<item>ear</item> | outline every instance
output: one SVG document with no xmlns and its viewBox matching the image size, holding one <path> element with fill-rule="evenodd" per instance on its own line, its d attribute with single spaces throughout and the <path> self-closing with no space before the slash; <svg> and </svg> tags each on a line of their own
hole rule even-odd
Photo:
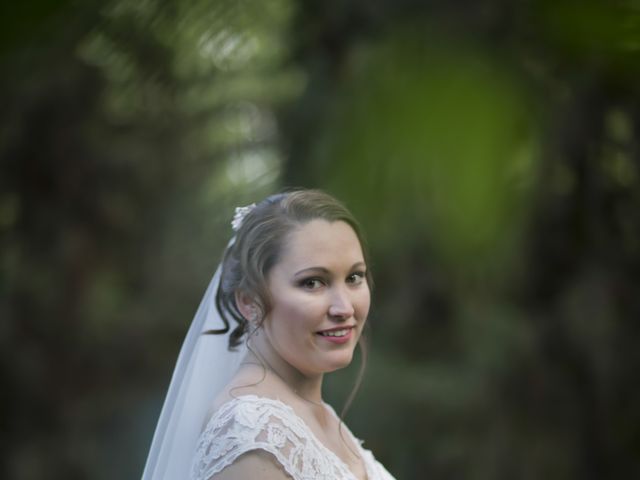
<svg viewBox="0 0 640 480">
<path fill-rule="evenodd" d="M 235 294 L 235 299 L 238 309 L 242 315 L 247 321 L 252 322 L 256 322 L 258 315 L 258 309 L 256 303 L 250 295 L 243 291 L 237 290 Z"/>
</svg>

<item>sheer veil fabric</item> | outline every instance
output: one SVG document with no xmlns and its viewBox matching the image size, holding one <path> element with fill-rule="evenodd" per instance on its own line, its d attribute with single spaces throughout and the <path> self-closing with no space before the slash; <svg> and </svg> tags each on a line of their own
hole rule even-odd
<svg viewBox="0 0 640 480">
<path fill-rule="evenodd" d="M 220 278 L 221 267 L 219 266 L 209 285 L 197 311 L 182 346 L 153 438 L 143 474 L 142 480 L 184 480 L 189 478 L 190 469 L 199 436 L 204 425 L 208 411 L 215 397 L 230 380 L 237 369 L 246 352 L 246 344 L 242 343 L 235 351 L 228 351 L 228 335 L 201 335 L 206 330 L 223 328 L 224 324 L 216 307 L 215 300 Z"/>
</svg>

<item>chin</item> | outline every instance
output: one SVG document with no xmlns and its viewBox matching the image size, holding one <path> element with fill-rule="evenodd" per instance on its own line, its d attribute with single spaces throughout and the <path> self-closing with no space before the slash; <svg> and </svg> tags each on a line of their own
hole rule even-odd
<svg viewBox="0 0 640 480">
<path fill-rule="evenodd" d="M 336 355 L 328 361 L 325 370 L 326 374 L 327 373 L 341 369 L 349 366 L 353 359 L 353 350 L 347 352 L 340 352 L 340 355 Z"/>
</svg>

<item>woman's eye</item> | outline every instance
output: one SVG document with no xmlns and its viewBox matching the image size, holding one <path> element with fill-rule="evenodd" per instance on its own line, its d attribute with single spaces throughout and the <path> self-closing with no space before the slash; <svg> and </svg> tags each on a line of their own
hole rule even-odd
<svg viewBox="0 0 640 480">
<path fill-rule="evenodd" d="M 312 290 L 319 288 L 323 285 L 323 283 L 320 279 L 314 278 L 308 278 L 310 279 L 306 279 L 301 282 L 301 286 L 307 289 Z"/>
<path fill-rule="evenodd" d="M 365 278 L 365 273 L 363 272 L 353 272 L 348 278 L 348 283 L 355 284 L 359 284 L 363 282 Z"/>
</svg>

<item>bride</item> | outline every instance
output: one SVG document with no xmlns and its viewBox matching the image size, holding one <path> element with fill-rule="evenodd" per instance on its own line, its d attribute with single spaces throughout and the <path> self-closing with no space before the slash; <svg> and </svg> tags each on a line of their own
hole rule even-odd
<svg viewBox="0 0 640 480">
<path fill-rule="evenodd" d="M 394 479 L 350 431 L 322 397 L 323 374 L 348 366 L 361 336 L 370 305 L 371 280 L 365 247 L 359 226 L 349 211 L 334 198 L 318 190 L 300 190 L 268 197 L 260 203 L 237 209 L 232 224 L 235 234 L 201 304 L 184 343 L 158 423 L 142 480 L 222 480 L 252 478 L 271 479 L 309 479 L 390 480 Z"/>
</svg>

